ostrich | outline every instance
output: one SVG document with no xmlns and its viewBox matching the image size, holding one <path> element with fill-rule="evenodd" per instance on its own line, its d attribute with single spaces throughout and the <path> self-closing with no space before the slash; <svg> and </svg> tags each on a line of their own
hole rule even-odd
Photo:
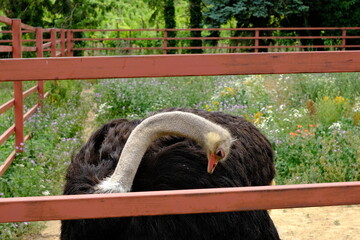
<svg viewBox="0 0 360 240">
<path fill-rule="evenodd" d="M 270 185 L 275 175 L 271 145 L 264 135 L 250 123 L 242 118 L 218 112 L 206 112 L 202 110 L 173 108 L 160 111 L 142 121 L 121 119 L 114 120 L 104 125 L 95 132 L 77 154 L 73 155 L 72 160 L 67 172 L 64 191 L 65 195 L 121 192 L 127 192 L 229 187 Z M 158 216 L 95 219 L 67 220 L 62 221 L 61 240 L 86 239 L 92 240 L 103 239 L 147 240 L 154 239 L 208 239 L 280 239 L 267 210 L 252 211 Z"/>
</svg>

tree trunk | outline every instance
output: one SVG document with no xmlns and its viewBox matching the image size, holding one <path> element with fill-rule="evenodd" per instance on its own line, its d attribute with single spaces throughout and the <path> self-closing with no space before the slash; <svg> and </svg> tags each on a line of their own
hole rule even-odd
<svg viewBox="0 0 360 240">
<path fill-rule="evenodd" d="M 168 29 L 172 29 L 176 27 L 175 16 L 175 11 L 174 0 L 164 0 L 164 12 L 165 28 Z M 174 40 L 169 40 L 168 43 L 168 47 L 172 47 L 176 46 L 176 41 Z M 172 38 L 176 36 L 176 32 L 174 31 L 169 31 L 167 36 Z M 175 50 L 168 50 L 167 52 L 171 54 L 173 54 L 177 51 Z"/>
<path fill-rule="evenodd" d="M 192 28 L 202 28 L 202 17 L 201 6 L 202 0 L 189 0 L 190 23 L 189 27 Z M 190 46 L 193 47 L 202 47 L 202 40 L 191 40 L 190 42 Z M 190 34 L 191 37 L 201 37 L 201 31 L 191 31 Z M 190 52 L 193 53 L 202 53 L 202 49 L 191 49 Z"/>
</svg>

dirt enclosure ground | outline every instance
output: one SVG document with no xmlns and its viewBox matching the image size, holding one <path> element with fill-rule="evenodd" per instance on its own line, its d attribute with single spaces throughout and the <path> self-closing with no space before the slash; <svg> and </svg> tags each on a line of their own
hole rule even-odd
<svg viewBox="0 0 360 240">
<path fill-rule="evenodd" d="M 271 215 L 280 235 L 281 239 L 286 240 L 360 240 L 360 205 L 354 206 L 343 206 L 323 207 L 288 209 L 272 210 Z"/>
<path fill-rule="evenodd" d="M 360 240 L 360 205 L 348 206 L 320 207 L 309 208 L 289 209 L 271 210 L 271 215 L 280 235 L 282 240 Z M 27 236 L 24 240 L 59 240 L 60 226 L 60 221 L 47 222 L 47 228 L 42 231 L 38 236 Z"/>
</svg>

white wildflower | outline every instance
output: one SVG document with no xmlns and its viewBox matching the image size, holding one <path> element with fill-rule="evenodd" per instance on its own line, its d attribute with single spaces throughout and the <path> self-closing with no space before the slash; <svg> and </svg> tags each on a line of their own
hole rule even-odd
<svg viewBox="0 0 360 240">
<path fill-rule="evenodd" d="M 357 112 L 360 113 L 360 97 L 356 97 L 355 99 L 355 103 L 352 109 L 353 112 Z"/>
<path fill-rule="evenodd" d="M 299 110 L 295 109 L 293 111 L 293 116 L 296 118 L 301 118 L 302 116 L 302 115 Z"/>
<path fill-rule="evenodd" d="M 341 130 L 341 124 L 337 122 L 333 123 L 329 128 L 329 130 Z"/>
<path fill-rule="evenodd" d="M 42 195 L 47 196 L 51 195 L 49 194 L 51 193 L 47 190 L 46 190 L 42 192 Z"/>
</svg>

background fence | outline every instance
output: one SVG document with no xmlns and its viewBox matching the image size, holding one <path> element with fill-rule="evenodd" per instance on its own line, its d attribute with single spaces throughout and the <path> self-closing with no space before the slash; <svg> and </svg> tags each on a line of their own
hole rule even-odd
<svg viewBox="0 0 360 240">
<path fill-rule="evenodd" d="M 0 31 L 0 53 L 3 52 L 3 57 L 17 57 L 19 51 L 24 52 L 26 56 L 39 57 L 40 52 L 46 57 L 74 56 L 84 56 L 146 54 L 158 54 L 221 53 L 258 52 L 310 51 L 320 51 L 329 50 L 333 51 L 344 50 L 360 50 L 360 27 L 324 27 L 302 28 L 219 28 L 197 29 L 81 29 L 44 29 L 40 27 L 34 27 L 24 24 L 18 19 L 13 20 L 0 15 L 0 22 L 9 26 L 9 30 Z M 194 31 L 200 37 L 192 37 Z M 17 37 L 23 40 L 14 43 Z"/>
<path fill-rule="evenodd" d="M 130 54 L 150 54 L 183 53 L 225 53 L 248 52 L 272 52 L 295 51 L 334 50 L 339 50 L 360 49 L 360 44 L 359 40 L 360 28 L 332 28 L 327 28 L 220 28 L 198 29 L 119 29 L 110 30 L 84 29 L 77 29 L 72 31 L 76 37 L 73 38 L 74 46 L 73 51 L 84 51 L 84 53 L 89 55 Z M 199 32 L 200 37 L 190 37 L 192 32 Z M 176 37 L 168 37 L 170 35 Z"/>
</svg>

